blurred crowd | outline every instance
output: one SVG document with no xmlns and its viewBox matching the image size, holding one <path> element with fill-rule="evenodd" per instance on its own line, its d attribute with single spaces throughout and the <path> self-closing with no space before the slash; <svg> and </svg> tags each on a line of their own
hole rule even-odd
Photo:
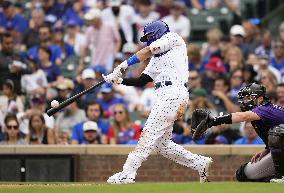
<svg viewBox="0 0 284 193">
<path fill-rule="evenodd" d="M 147 23 L 160 19 L 166 22 L 171 30 L 181 35 L 188 44 L 189 74 L 188 87 L 190 94 L 190 101 L 186 114 L 175 122 L 173 132 L 173 140 L 180 144 L 263 144 L 250 123 L 245 123 L 234 125 L 223 125 L 211 128 L 205 137 L 193 142 L 191 135 L 191 114 L 194 109 L 201 108 L 209 110 L 213 116 L 239 111 L 237 93 L 241 87 L 252 82 L 258 82 L 264 85 L 272 102 L 284 107 L 284 23 L 280 24 L 277 36 L 273 36 L 269 30 L 262 27 L 259 19 L 242 19 L 240 13 L 240 0 L 163 0 L 159 1 L 143 0 L 35 0 L 1 1 L 0 20 L 0 88 L 0 144 L 136 144 L 155 100 L 155 92 L 153 82 L 142 88 L 137 88 L 121 85 L 104 84 L 99 89 L 95 89 L 50 118 L 45 112 L 50 108 L 50 101 L 55 100 L 61 102 L 69 97 L 86 89 L 102 80 L 102 74 L 108 74 L 120 63 L 144 46 L 139 40 L 143 33 L 143 28 Z M 191 22 L 186 13 L 191 9 L 201 10 L 225 7 L 239 18 L 239 23 L 233 23 L 228 34 L 217 28 L 208 29 L 203 44 L 190 42 Z M 125 73 L 125 77 L 138 77 L 147 64 L 147 62 L 129 68 Z"/>
</svg>

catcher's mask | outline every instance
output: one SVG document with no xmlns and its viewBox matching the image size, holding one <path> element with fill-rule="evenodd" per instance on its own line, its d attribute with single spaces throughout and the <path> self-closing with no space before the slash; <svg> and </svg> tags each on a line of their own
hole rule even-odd
<svg viewBox="0 0 284 193">
<path fill-rule="evenodd" d="M 268 97 L 266 95 L 266 89 L 263 85 L 255 84 L 257 83 L 252 83 L 240 89 L 240 90 L 238 94 L 238 102 L 240 103 L 240 107 L 242 111 L 247 111 L 251 110 L 257 106 L 266 104 L 266 103 L 270 101 Z M 262 96 L 264 98 L 263 102 L 261 104 L 257 104 L 257 98 Z"/>
<path fill-rule="evenodd" d="M 152 42 L 153 42 L 160 38 L 165 34 L 168 32 L 170 32 L 168 25 L 164 22 L 160 20 L 156 21 L 155 21 L 148 24 L 144 27 L 144 36 L 141 37 L 140 41 L 142 42 L 146 42 L 148 47 Z"/>
</svg>

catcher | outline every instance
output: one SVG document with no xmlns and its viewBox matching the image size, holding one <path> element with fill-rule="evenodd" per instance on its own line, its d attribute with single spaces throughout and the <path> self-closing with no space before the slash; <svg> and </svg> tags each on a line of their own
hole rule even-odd
<svg viewBox="0 0 284 193">
<path fill-rule="evenodd" d="M 269 99 L 266 95 L 266 90 L 264 86 L 254 83 L 244 86 L 239 92 L 238 95 L 240 106 L 242 112 L 238 112 L 222 116 L 214 117 L 210 116 L 210 114 L 204 110 L 198 109 L 194 111 L 192 116 L 193 140 L 197 139 L 205 133 L 207 129 L 213 126 L 243 122 L 244 121 L 251 122 L 258 135 L 260 136 L 266 145 L 265 149 L 252 157 L 250 162 L 243 165 L 236 171 L 236 177 L 238 181 L 268 181 L 278 183 L 284 183 L 284 108 L 271 103 Z"/>
</svg>

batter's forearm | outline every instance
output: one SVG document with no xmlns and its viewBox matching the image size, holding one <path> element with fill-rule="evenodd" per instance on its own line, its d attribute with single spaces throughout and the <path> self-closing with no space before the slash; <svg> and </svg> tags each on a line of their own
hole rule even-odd
<svg viewBox="0 0 284 193">
<path fill-rule="evenodd" d="M 152 54 L 150 49 L 148 46 L 138 51 L 136 54 L 140 61 L 144 61 L 152 56 Z"/>
</svg>

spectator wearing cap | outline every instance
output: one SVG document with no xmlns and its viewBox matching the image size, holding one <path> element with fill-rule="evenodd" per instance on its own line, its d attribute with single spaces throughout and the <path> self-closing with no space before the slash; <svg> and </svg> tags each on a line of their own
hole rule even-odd
<svg viewBox="0 0 284 193">
<path fill-rule="evenodd" d="M 226 69 L 228 72 L 232 72 L 234 70 L 238 68 L 243 68 L 244 64 L 244 58 L 242 53 L 239 47 L 235 46 L 232 46 L 227 50 L 224 61 L 225 63 Z"/>
<path fill-rule="evenodd" d="M 272 66 L 279 70 L 281 74 L 282 80 L 283 83 L 284 81 L 284 41 L 280 39 L 276 39 L 276 40 L 273 46 L 274 56 L 275 54 L 274 58 L 272 58 L 271 62 Z"/>
<path fill-rule="evenodd" d="M 40 40 L 39 44 L 34 46 L 27 50 L 27 53 L 26 53 L 28 57 L 34 59 L 38 64 L 39 60 L 39 51 L 38 51 L 40 47 L 44 47 L 50 49 L 51 53 L 51 57 L 50 59 L 54 64 L 58 64 L 58 65 L 62 63 L 61 58 L 62 51 L 60 47 L 54 44 L 52 44 L 51 39 L 51 30 L 47 25 L 43 25 L 39 27 L 39 40 Z"/>
<path fill-rule="evenodd" d="M 27 67 L 23 62 L 23 58 L 20 53 L 16 52 L 14 48 L 13 36 L 9 32 L 5 32 L 2 36 L 1 41 L 0 62 L 0 88 L 1 88 L 6 79 L 10 79 L 14 82 L 15 90 L 18 93 L 22 92 L 21 91 L 21 85 L 20 83 L 21 79 L 21 75 L 29 73 L 29 71 Z"/>
<path fill-rule="evenodd" d="M 24 110 L 24 105 L 22 100 L 20 96 L 17 96 L 14 89 L 15 89 L 14 84 L 12 80 L 7 79 L 4 83 L 3 85 L 2 92 L 3 95 L 0 95 L 0 109 L 5 116 L 8 113 L 12 113 L 23 112 Z"/>
<path fill-rule="evenodd" d="M 101 142 L 100 138 L 100 134 L 97 123 L 93 121 L 86 121 L 83 125 L 84 137 L 84 141 L 80 144 L 100 144 Z"/>
<path fill-rule="evenodd" d="M 226 70 L 224 65 L 221 59 L 217 57 L 212 57 L 209 61 L 205 66 L 205 72 L 202 76 L 202 87 L 206 89 L 208 93 L 212 93 L 211 92 L 213 88 L 214 80 L 221 74 L 225 73 Z"/>
<path fill-rule="evenodd" d="M 3 140 L 0 144 L 3 145 L 26 145 L 27 143 L 27 141 L 21 137 L 19 127 L 19 122 L 15 114 L 7 114 L 5 117 L 4 121 L 5 123 L 5 130 L 4 134 L 5 136 Z"/>
<path fill-rule="evenodd" d="M 22 15 L 18 14 L 17 15 L 14 9 L 16 9 L 15 8 L 12 2 L 6 0 L 2 2 L 3 13 L 2 11 L 0 14 L 0 31 L 2 32 L 8 29 L 11 29 L 16 31 L 17 32 L 24 33 L 28 28 L 28 22 L 26 18 Z"/>
<path fill-rule="evenodd" d="M 111 127 L 109 128 L 108 139 L 110 144 L 137 144 L 141 132 L 141 128 L 140 126 L 135 124 L 130 121 L 129 113 L 125 105 L 123 104 L 115 104 L 113 110 L 113 122 L 111 123 Z"/>
<path fill-rule="evenodd" d="M 78 56 L 82 56 L 84 50 L 84 46 L 86 41 L 86 38 L 84 34 L 80 32 L 80 27 L 79 23 L 75 20 L 68 20 L 66 24 L 66 32 L 64 37 L 64 41 L 69 44 L 73 47 L 74 47 L 75 54 Z"/>
<path fill-rule="evenodd" d="M 26 74 L 22 76 L 21 80 L 21 84 L 22 92 L 28 95 L 37 94 L 42 94 L 42 95 L 46 94 L 46 88 L 48 87 L 48 83 L 47 78 L 43 70 L 39 68 L 39 67 L 35 62 L 34 60 L 30 59 L 26 61 L 27 62 L 31 70 L 31 74 Z"/>
<path fill-rule="evenodd" d="M 39 34 L 39 28 L 44 25 L 44 20 L 45 14 L 43 10 L 41 9 L 33 9 L 31 13 L 31 18 L 29 21 L 29 26 L 28 30 L 24 33 L 23 40 L 23 45 L 22 49 L 24 50 L 29 49 L 34 46 L 39 45 L 40 41 Z"/>
<path fill-rule="evenodd" d="M 138 12 L 135 16 L 135 21 L 138 35 L 138 39 L 139 39 L 144 35 L 143 31 L 146 24 L 150 23 L 159 19 L 160 17 L 159 12 L 158 14 L 155 10 L 154 12 L 154 5 L 153 5 L 151 0 L 141 0 L 139 1 L 138 2 Z"/>
<path fill-rule="evenodd" d="M 112 71 L 112 65 L 113 59 L 115 54 L 119 52 L 121 45 L 121 41 L 118 29 L 115 27 L 106 23 L 102 19 L 102 12 L 98 9 L 92 9 L 84 15 L 85 19 L 90 22 L 90 26 L 86 29 L 85 36 L 86 34 L 85 51 L 83 57 L 87 57 L 87 52 L 90 51 L 91 59 L 91 65 L 94 66 L 100 64 L 105 65 L 107 71 Z"/>
<path fill-rule="evenodd" d="M 170 31 L 175 32 L 178 34 L 187 42 L 190 35 L 191 26 L 190 25 L 190 20 L 185 16 L 183 14 L 185 11 L 186 7 L 184 2 L 182 1 L 174 1 L 172 6 L 170 10 L 170 15 L 166 16 L 162 18 L 163 21 L 168 24 Z"/>
<path fill-rule="evenodd" d="M 255 49 L 260 45 L 260 35 L 256 25 L 251 21 L 253 20 L 246 20 L 242 22 L 242 25 L 245 31 L 246 36 L 245 34 L 244 42 L 248 48 L 249 49 L 249 53 L 254 53 Z"/>
<path fill-rule="evenodd" d="M 83 110 L 79 109 L 77 103 L 75 102 L 73 102 L 65 108 L 64 109 L 62 112 L 58 113 L 55 124 L 55 128 L 59 131 L 63 130 L 68 132 L 71 137 L 72 132 L 72 128 L 77 124 L 81 122 L 86 120 L 85 113 Z"/>
<path fill-rule="evenodd" d="M 216 110 L 218 113 L 218 114 L 222 113 L 223 114 L 229 112 L 235 112 L 239 110 L 239 107 L 232 102 L 228 95 L 229 89 L 230 89 L 230 85 L 229 80 L 225 77 L 227 76 L 222 75 L 222 76 L 217 77 L 214 82 L 214 88 L 213 86 L 212 94 L 208 96 L 209 101 L 213 103 L 215 106 Z"/>
<path fill-rule="evenodd" d="M 81 27 L 84 25 L 84 18 L 82 16 L 88 12 L 89 8 L 86 6 L 85 6 L 83 1 L 79 0 L 74 0 L 76 1 L 73 1 L 72 5 L 73 6 L 66 10 L 65 16 L 64 14 L 63 19 L 63 21 L 68 22 L 66 21 L 72 20 L 76 21 Z"/>
<path fill-rule="evenodd" d="M 282 82 L 281 81 L 281 72 L 276 68 L 272 65 L 270 65 L 270 63 L 269 56 L 267 55 L 257 55 L 257 65 L 255 67 L 258 73 L 257 79 L 259 82 L 261 78 L 261 74 L 266 71 L 269 71 L 273 73 L 276 78 L 278 83 Z"/>
<path fill-rule="evenodd" d="M 101 98 L 98 98 L 97 101 L 98 102 L 101 104 L 104 111 L 104 113 L 108 118 L 113 111 L 114 105 L 118 104 L 122 104 L 126 106 L 127 106 L 127 103 L 124 98 L 120 97 L 116 95 L 115 94 L 115 90 L 114 92 L 113 85 L 110 83 L 106 83 L 102 85 L 100 90 L 101 96 L 102 94 Z"/>
<path fill-rule="evenodd" d="M 239 139 L 234 142 L 235 145 L 263 145 L 264 143 L 260 137 L 259 137 L 254 128 L 250 122 L 246 122 L 244 125 L 244 132 L 243 135 L 245 136 Z"/>
<path fill-rule="evenodd" d="M 64 37 L 65 31 L 64 27 L 60 27 L 58 26 L 53 29 L 52 43 L 60 47 L 62 52 L 61 53 L 61 60 L 63 61 L 69 57 L 73 56 L 75 55 L 74 48 L 73 46 L 72 46 L 68 43 L 64 41 Z"/>
<path fill-rule="evenodd" d="M 135 11 L 133 7 L 129 5 L 122 4 L 122 0 L 110 0 L 109 3 L 109 7 L 103 10 L 102 13 L 102 20 L 106 23 L 107 23 L 116 28 L 120 29 L 120 33 L 121 45 L 120 50 L 124 44 L 128 42 L 132 42 L 136 43 L 138 42 L 137 35 L 137 31 L 135 21 Z"/>
<path fill-rule="evenodd" d="M 247 58 L 249 53 L 249 49 L 245 43 L 244 44 L 244 39 L 246 35 L 246 33 L 244 27 L 240 25 L 235 25 L 231 27 L 230 32 L 230 36 L 232 44 L 239 47 L 240 48 L 245 59 Z"/>
<path fill-rule="evenodd" d="M 265 31 L 261 34 L 261 45 L 258 46 L 255 50 L 255 54 L 258 55 L 268 55 L 270 59 L 274 57 L 274 54 L 272 44 L 272 37 L 270 31 L 267 30 Z"/>
<path fill-rule="evenodd" d="M 108 132 L 110 126 L 108 120 L 103 119 L 103 110 L 101 104 L 97 102 L 91 102 L 87 104 L 85 108 L 85 113 L 88 121 L 96 122 L 98 126 L 98 130 L 100 131 L 100 142 L 103 144 L 107 144 L 108 142 L 107 138 Z M 74 144 L 79 144 L 83 143 L 84 139 L 84 135 L 83 126 L 85 122 L 84 121 L 77 124 L 73 127 L 72 134 L 72 139 L 71 143 Z"/>
<path fill-rule="evenodd" d="M 192 43 L 193 44 L 189 44 L 188 47 L 187 52 L 189 64 L 188 65 L 188 70 L 196 70 L 200 73 L 203 74 L 205 71 L 205 64 L 207 64 L 202 61 L 201 49 L 199 45 Z"/>
<path fill-rule="evenodd" d="M 73 95 L 77 94 L 89 88 L 95 84 L 97 80 L 95 78 L 95 73 L 93 69 L 91 68 L 86 68 L 88 69 L 84 69 L 81 75 L 81 79 L 80 83 L 76 85 L 73 91 Z M 78 101 L 79 108 L 85 108 L 88 103 L 96 100 L 97 99 L 98 89 L 93 89 L 93 90 L 87 93 L 81 97 L 80 98 Z"/>
</svg>

